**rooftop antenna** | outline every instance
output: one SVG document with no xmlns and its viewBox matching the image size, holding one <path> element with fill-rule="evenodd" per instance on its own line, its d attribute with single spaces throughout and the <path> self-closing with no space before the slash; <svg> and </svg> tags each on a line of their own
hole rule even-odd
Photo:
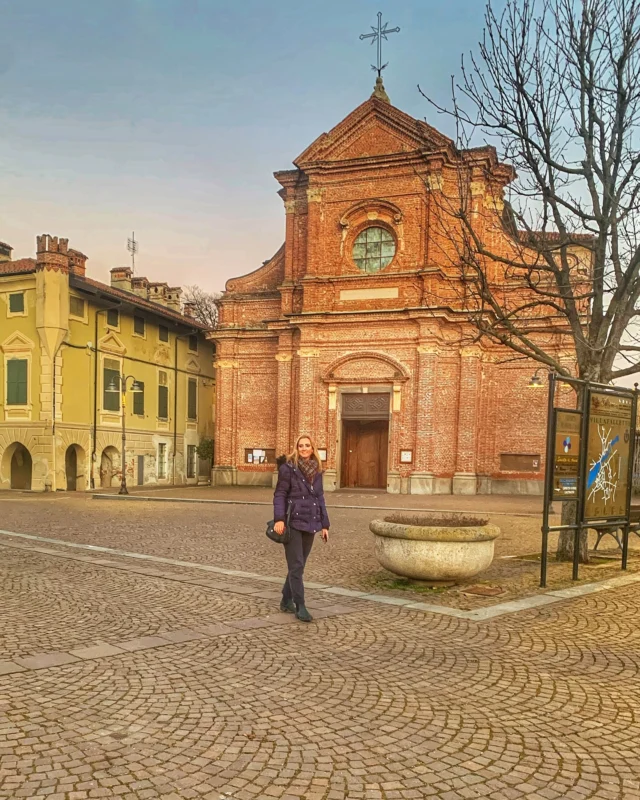
<svg viewBox="0 0 640 800">
<path fill-rule="evenodd" d="M 381 79 L 383 70 L 388 66 L 388 62 L 382 65 L 382 40 L 387 40 L 388 34 L 400 32 L 400 28 L 396 27 L 392 29 L 387 28 L 389 23 L 382 24 L 382 12 L 378 12 L 377 16 L 378 20 L 378 24 L 377 28 L 371 26 L 372 33 L 364 34 L 359 35 L 361 40 L 371 39 L 371 44 L 377 43 L 377 64 L 370 67 L 377 72 L 377 77 Z"/>
<path fill-rule="evenodd" d="M 138 251 L 138 243 L 135 237 L 135 232 L 132 232 L 132 237 L 128 238 L 127 247 L 128 250 L 131 254 L 132 268 L 132 275 L 135 275 L 135 256 Z"/>
</svg>

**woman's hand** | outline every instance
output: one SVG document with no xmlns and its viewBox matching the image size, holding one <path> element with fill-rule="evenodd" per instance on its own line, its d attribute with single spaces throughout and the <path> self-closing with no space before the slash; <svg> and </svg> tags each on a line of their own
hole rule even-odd
<svg viewBox="0 0 640 800">
<path fill-rule="evenodd" d="M 321 536 L 322 534 L 322 538 L 325 543 L 328 541 L 329 533 L 328 529 L 322 529 Z"/>
<path fill-rule="evenodd" d="M 285 525 L 283 521 L 279 521 L 275 523 L 274 528 L 275 532 L 279 535 L 283 535 L 285 530 Z"/>
</svg>

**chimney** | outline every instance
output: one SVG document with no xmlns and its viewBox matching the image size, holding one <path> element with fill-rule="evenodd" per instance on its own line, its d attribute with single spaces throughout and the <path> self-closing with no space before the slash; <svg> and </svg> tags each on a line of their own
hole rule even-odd
<svg viewBox="0 0 640 800">
<path fill-rule="evenodd" d="M 10 261 L 13 248 L 9 245 L 3 242 L 0 242 L 0 262 Z"/>
<path fill-rule="evenodd" d="M 164 306 L 167 306 L 166 294 L 168 289 L 168 284 L 165 282 L 148 283 L 148 299 L 153 302 L 157 303 Z"/>
<path fill-rule="evenodd" d="M 86 272 L 86 266 L 87 256 L 75 249 L 69 249 L 69 264 L 72 273 L 79 276 L 84 277 Z"/>
<path fill-rule="evenodd" d="M 167 306 L 171 309 L 177 313 L 180 313 L 181 305 L 181 299 L 182 289 L 179 287 L 167 287 L 166 294 L 166 298 Z"/>
<path fill-rule="evenodd" d="M 110 271 L 110 279 L 111 287 L 121 289 L 121 290 L 131 292 L 132 290 L 132 270 L 128 267 L 122 267 L 120 268 L 112 268 Z"/>
<path fill-rule="evenodd" d="M 193 302 L 186 302 L 183 307 L 183 315 L 192 318 L 196 318 L 196 304 Z"/>
<path fill-rule="evenodd" d="M 137 295 L 144 299 L 148 299 L 148 281 L 146 277 L 141 276 L 139 277 L 133 277 L 131 283 L 131 290 Z"/>
<path fill-rule="evenodd" d="M 54 237 L 47 234 L 37 236 L 36 271 L 49 270 L 64 272 L 69 273 L 69 262 L 68 239 Z"/>
</svg>

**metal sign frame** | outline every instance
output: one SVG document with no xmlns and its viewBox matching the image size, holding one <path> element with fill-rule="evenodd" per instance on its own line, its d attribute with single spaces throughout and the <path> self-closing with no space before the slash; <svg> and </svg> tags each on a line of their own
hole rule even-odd
<svg viewBox="0 0 640 800">
<path fill-rule="evenodd" d="M 618 529 L 623 527 L 623 540 L 621 570 L 627 570 L 629 533 L 631 529 L 637 530 L 640 526 L 630 522 L 633 466 L 635 450 L 635 427 L 638 398 L 638 383 L 633 390 L 560 376 L 550 371 L 549 380 L 544 489 L 540 585 L 543 589 L 547 586 L 548 541 L 550 532 L 573 531 L 574 537 L 572 579 L 579 580 L 579 544 L 582 531 L 590 527 Z M 630 432 L 627 481 L 624 516 L 585 518 L 588 467 L 589 423 L 592 394 L 602 394 L 617 397 L 625 397 L 631 400 Z M 555 498 L 553 489 L 557 411 L 573 411 L 581 416 L 579 462 L 576 498 Z M 573 524 L 549 525 L 550 507 L 554 499 L 558 502 L 576 502 L 576 515 Z M 556 386 L 558 382 L 570 385 L 577 392 L 582 391 L 582 401 L 576 409 L 555 408 Z"/>
</svg>

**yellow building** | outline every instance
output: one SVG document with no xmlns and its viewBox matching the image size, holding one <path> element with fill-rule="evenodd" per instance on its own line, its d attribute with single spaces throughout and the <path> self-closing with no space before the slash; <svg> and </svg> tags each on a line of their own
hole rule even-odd
<svg viewBox="0 0 640 800">
<path fill-rule="evenodd" d="M 126 480 L 129 485 L 197 484 L 203 465 L 195 450 L 202 439 L 213 438 L 214 379 L 213 374 L 213 344 L 205 337 L 206 328 L 181 309 L 181 289 L 133 276 L 130 268 L 112 269 L 110 286 L 86 277 L 86 255 L 69 248 L 67 240 L 45 235 L 37 237 L 37 257 L 11 261 L 11 247 L 0 244 L 0 488 L 44 490 L 80 490 L 121 485 L 123 412 L 126 438 Z"/>
</svg>

